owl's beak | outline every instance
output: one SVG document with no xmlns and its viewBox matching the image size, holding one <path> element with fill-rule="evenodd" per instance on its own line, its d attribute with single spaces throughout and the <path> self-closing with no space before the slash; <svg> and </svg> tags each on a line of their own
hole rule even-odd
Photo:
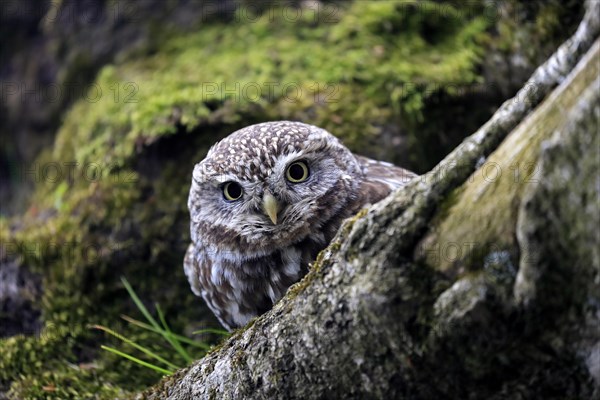
<svg viewBox="0 0 600 400">
<path fill-rule="evenodd" d="M 277 224 L 277 216 L 279 209 L 279 204 L 276 199 L 269 191 L 265 191 L 263 198 L 262 204 L 264 212 L 267 214 L 273 223 L 273 224 Z"/>
</svg>

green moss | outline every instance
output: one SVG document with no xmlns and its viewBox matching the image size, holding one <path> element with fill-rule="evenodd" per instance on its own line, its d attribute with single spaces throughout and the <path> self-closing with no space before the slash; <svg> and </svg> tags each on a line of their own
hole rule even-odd
<svg viewBox="0 0 600 400">
<path fill-rule="evenodd" d="M 553 52 L 564 40 L 565 31 L 569 35 L 573 33 L 581 20 L 584 10 L 584 3 L 576 0 L 550 0 L 543 2 L 521 2 L 517 0 L 511 0 L 504 3 L 504 12 L 508 17 L 496 19 L 499 39 L 492 44 L 509 53 L 520 53 L 527 57 L 533 65 L 537 65 Z"/>
<path fill-rule="evenodd" d="M 154 181 L 124 169 L 120 173 L 90 183 L 80 178 L 70 183 L 70 190 L 62 195 L 61 212 L 42 217 L 34 210 L 52 206 L 53 202 L 45 196 L 55 190 L 52 184 L 39 184 L 38 189 L 38 203 L 20 220 L 21 228 L 9 235 L 3 223 L 2 239 L 31 269 L 44 277 L 44 292 L 41 306 L 46 328 L 39 337 L 19 337 L 0 340 L 3 355 L 0 359 L 0 382 L 8 383 L 20 376 L 12 385 L 19 398 L 89 398 L 88 391 L 97 391 L 104 398 L 115 398 L 108 393 L 138 389 L 156 381 L 160 376 L 98 349 L 101 343 L 113 343 L 112 339 L 89 329 L 88 324 L 102 324 L 110 327 L 170 359 L 175 358 L 169 349 L 158 343 L 156 337 L 119 323 L 119 314 L 139 315 L 118 280 L 121 275 L 130 277 L 143 299 L 159 302 L 163 307 L 173 328 L 179 331 L 203 321 L 211 326 L 217 326 L 190 292 L 180 266 L 187 237 L 185 233 L 186 176 L 179 176 L 179 171 L 173 168 L 165 168 Z M 94 364 L 91 371 L 79 370 L 77 365 Z M 62 392 L 62 385 L 70 386 L 67 392 Z M 182 359 L 174 361 L 184 366 Z"/>
<path fill-rule="evenodd" d="M 96 377 L 94 371 L 87 370 L 76 366 L 70 368 L 64 368 L 58 372 L 56 370 L 43 372 L 40 376 L 28 376 L 14 385 L 9 393 L 10 397 L 26 400 L 75 398 L 88 399 L 105 399 L 124 398 L 126 394 L 122 389 L 109 382 L 103 382 Z"/>
<path fill-rule="evenodd" d="M 434 89 L 447 82 L 459 85 L 478 81 L 476 67 L 483 51 L 478 44 L 488 26 L 484 17 L 474 17 L 473 3 L 463 8 L 450 4 L 442 5 L 427 1 L 416 6 L 400 1 L 356 2 L 335 8 L 335 18 L 316 21 L 294 21 L 277 12 L 251 18 L 247 15 L 231 25 L 210 25 L 198 32 L 167 41 L 155 56 L 102 70 L 86 101 L 80 101 L 71 112 L 61 130 L 56 148 L 56 156 L 90 162 L 102 159 L 106 164 L 120 166 L 134 154 L 136 146 L 151 143 L 161 136 L 175 133 L 176 121 L 189 131 L 203 124 L 232 123 L 250 113 L 259 119 L 301 119 L 331 130 L 357 149 L 370 144 L 380 131 L 380 127 L 399 118 L 402 110 L 414 120 L 419 120 L 424 100 Z"/>
</svg>

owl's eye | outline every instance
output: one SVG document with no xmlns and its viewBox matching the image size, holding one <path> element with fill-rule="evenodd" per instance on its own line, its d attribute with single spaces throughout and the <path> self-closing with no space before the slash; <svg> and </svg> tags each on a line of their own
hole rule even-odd
<svg viewBox="0 0 600 400">
<path fill-rule="evenodd" d="M 295 183 L 299 183 L 307 180 L 309 176 L 309 169 L 305 161 L 296 161 L 288 166 L 286 173 L 286 179 L 290 182 Z"/>
<path fill-rule="evenodd" d="M 226 200 L 230 201 L 234 201 L 239 199 L 242 197 L 243 191 L 242 187 L 238 183 L 234 182 L 228 182 L 223 185 L 223 194 Z"/>
</svg>

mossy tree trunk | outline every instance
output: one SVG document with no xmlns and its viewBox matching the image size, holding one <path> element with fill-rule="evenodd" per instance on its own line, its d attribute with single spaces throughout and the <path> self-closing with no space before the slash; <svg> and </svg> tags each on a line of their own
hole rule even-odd
<svg viewBox="0 0 600 400">
<path fill-rule="evenodd" d="M 200 399 L 275 398 L 590 398 L 600 393 L 600 255 L 598 250 L 599 198 L 598 120 L 600 115 L 599 67 L 600 41 L 599 3 L 588 2 L 588 12 L 577 33 L 540 67 L 516 98 L 505 103 L 488 123 L 467 139 L 430 173 L 414 180 L 407 187 L 348 221 L 305 279 L 294 286 L 272 311 L 257 319 L 197 363 L 164 380 L 138 398 Z"/>
</svg>

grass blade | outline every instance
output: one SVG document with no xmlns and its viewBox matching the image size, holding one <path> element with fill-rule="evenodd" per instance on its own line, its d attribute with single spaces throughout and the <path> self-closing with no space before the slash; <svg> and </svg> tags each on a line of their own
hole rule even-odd
<svg viewBox="0 0 600 400">
<path fill-rule="evenodd" d="M 90 328 L 101 330 L 111 335 L 128 344 L 141 351 L 145 354 L 159 361 L 173 369 L 178 369 L 182 367 L 180 367 L 172 363 L 148 349 L 123 336 L 123 335 L 119 334 L 112 330 L 106 327 L 98 325 L 94 325 Z"/>
<path fill-rule="evenodd" d="M 143 304 L 129 283 L 126 278 L 122 277 L 121 280 L 133 301 L 148 321 L 155 329 L 157 333 L 161 334 L 166 341 L 176 350 L 180 353 L 188 363 L 191 362 L 191 359 L 184 349 L 185 356 L 181 353 L 177 346 L 181 347 L 178 342 L 174 342 L 170 336 L 168 332 L 161 328 L 157 321 L 153 318 L 147 309 Z"/>
<path fill-rule="evenodd" d="M 122 352 L 114 348 L 102 345 L 101 348 L 105 350 L 125 358 L 136 363 L 140 365 L 154 370 L 167 375 L 171 375 L 174 371 L 167 370 L 152 364 L 144 361 L 128 354 Z"/>
<path fill-rule="evenodd" d="M 121 277 L 122 282 L 129 294 L 138 308 L 151 325 L 156 329 L 157 329 L 159 333 L 162 331 L 159 325 L 155 319 L 151 315 L 147 309 L 137 295 L 125 277 Z"/>
<path fill-rule="evenodd" d="M 155 306 L 160 320 L 165 332 L 166 332 L 165 338 L 169 341 L 172 346 L 184 359 L 188 364 L 193 361 L 191 357 L 185 349 L 181 345 L 178 340 L 174 337 L 172 332 L 169 327 L 158 303 L 156 303 Z"/>
<path fill-rule="evenodd" d="M 224 336 L 230 336 L 231 333 L 227 331 L 220 329 L 210 328 L 207 328 L 192 332 L 192 334 L 198 334 L 211 333 L 218 334 Z"/>
<path fill-rule="evenodd" d="M 208 350 L 212 347 L 210 345 L 176 334 L 172 334 L 178 341 L 200 348 L 204 350 Z M 121 315 L 121 318 L 130 323 L 137 326 L 142 328 L 156 333 L 161 333 L 158 331 L 154 327 L 143 322 L 135 319 L 126 315 Z"/>
</svg>

